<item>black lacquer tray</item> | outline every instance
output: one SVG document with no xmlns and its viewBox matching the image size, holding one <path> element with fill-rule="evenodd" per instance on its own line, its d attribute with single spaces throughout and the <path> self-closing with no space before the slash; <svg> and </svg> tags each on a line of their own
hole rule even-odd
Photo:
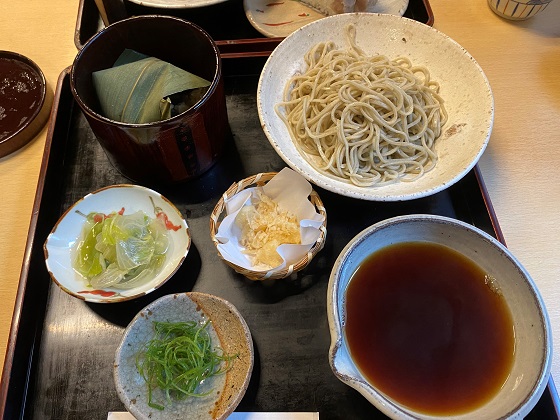
<svg viewBox="0 0 560 420">
<path fill-rule="evenodd" d="M 172 187 L 151 186 L 171 200 L 185 215 L 192 233 L 193 245 L 181 269 L 163 287 L 140 299 L 116 304 L 90 304 L 67 295 L 51 282 L 45 266 L 42 246 L 48 234 L 64 210 L 82 196 L 103 186 L 129 182 L 111 166 L 70 93 L 68 68 L 59 78 L 23 265 L 0 391 L 1 410 L 5 419 L 106 419 L 108 411 L 124 411 L 115 389 L 112 376 L 113 357 L 125 327 L 139 310 L 160 296 L 176 292 L 195 291 L 207 292 L 227 299 L 239 309 L 252 332 L 255 351 L 255 366 L 248 389 L 237 410 L 260 412 L 278 411 L 318 412 L 321 419 L 368 419 L 385 418 L 363 396 L 337 379 L 327 363 L 330 338 L 326 309 L 328 278 L 335 259 L 349 240 L 363 229 L 380 220 L 397 215 L 423 213 L 444 215 L 470 223 L 503 241 L 502 236 L 477 167 L 455 185 L 430 197 L 406 202 L 383 203 L 354 200 L 317 188 L 327 210 L 327 238 L 325 246 L 308 267 L 292 278 L 270 282 L 253 282 L 234 272 L 220 259 L 210 238 L 209 217 L 221 194 L 234 182 L 260 172 L 277 171 L 286 166 L 268 142 L 260 126 L 256 105 L 256 90 L 260 68 L 244 66 L 246 75 L 226 73 L 227 106 L 232 133 L 227 152 L 209 172 L 188 183 Z M 529 419 L 558 419 L 558 396 L 551 379 L 545 392 Z"/>
<path fill-rule="evenodd" d="M 238 58 L 242 57 L 251 58 L 257 56 L 268 56 L 283 38 L 267 38 L 256 30 L 250 23 L 245 14 L 242 0 L 229 0 L 215 5 L 191 9 L 166 9 L 142 6 L 126 0 L 100 0 L 112 5 L 113 13 L 108 13 L 108 24 L 132 16 L 151 14 L 161 14 L 174 16 L 188 20 L 204 28 L 216 42 L 223 58 Z M 76 47 L 80 49 L 89 39 L 105 26 L 94 0 L 80 0 L 78 15 L 74 40 Z M 432 26 L 434 22 L 434 17 L 428 0 L 410 0 L 404 16 Z"/>
</svg>

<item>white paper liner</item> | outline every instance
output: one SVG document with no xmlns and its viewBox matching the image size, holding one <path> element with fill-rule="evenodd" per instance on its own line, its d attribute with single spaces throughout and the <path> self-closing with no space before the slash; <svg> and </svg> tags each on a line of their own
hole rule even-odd
<svg viewBox="0 0 560 420">
<path fill-rule="evenodd" d="M 284 168 L 262 187 L 263 192 L 283 209 L 287 210 L 294 214 L 300 222 L 301 244 L 282 244 L 276 249 L 284 261 L 278 266 L 273 268 L 261 265 L 252 265 L 251 261 L 244 253 L 239 241 L 241 230 L 235 223 L 235 219 L 240 209 L 246 205 L 250 205 L 252 196 L 257 197 L 258 187 L 248 188 L 236 194 L 225 202 L 226 215 L 218 229 L 216 238 L 220 243 L 217 248 L 223 258 L 236 265 L 248 270 L 257 271 L 279 271 L 290 265 L 294 264 L 303 258 L 316 242 L 321 233 L 320 228 L 324 221 L 324 216 L 316 212 L 315 208 L 308 199 L 312 189 L 311 184 L 296 172 L 288 168 Z"/>
</svg>

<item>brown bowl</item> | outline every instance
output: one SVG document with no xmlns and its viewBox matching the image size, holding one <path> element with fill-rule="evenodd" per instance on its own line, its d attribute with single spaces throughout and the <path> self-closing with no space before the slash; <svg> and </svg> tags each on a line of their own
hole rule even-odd
<svg viewBox="0 0 560 420">
<path fill-rule="evenodd" d="M 129 18 L 115 23 L 103 29 L 89 40 L 75 58 L 70 75 L 71 90 L 97 138 L 104 149 L 110 161 L 123 175 L 136 182 L 147 184 L 168 184 L 182 182 L 198 176 L 211 168 L 223 151 L 230 132 L 227 117 L 221 59 L 215 42 L 205 31 L 193 23 L 174 17 L 158 15 L 149 15 Z M 92 79 L 92 73 L 112 67 L 119 56 L 127 48 L 164 61 L 211 81 L 209 88 L 202 98 L 192 107 L 176 116 L 162 121 L 140 124 L 126 123 L 112 120 L 103 116 Z"/>
<path fill-rule="evenodd" d="M 44 75 L 39 67 L 30 59 L 18 53 L 6 51 L 0 51 L 0 88 L 2 92 L 0 96 L 0 158 L 12 153 L 25 145 L 35 137 L 45 124 L 49 116 L 53 98 L 52 92 L 48 88 Z"/>
</svg>

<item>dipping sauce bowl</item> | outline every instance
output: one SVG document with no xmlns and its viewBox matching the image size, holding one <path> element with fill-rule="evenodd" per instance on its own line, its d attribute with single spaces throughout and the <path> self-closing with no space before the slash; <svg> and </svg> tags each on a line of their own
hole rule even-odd
<svg viewBox="0 0 560 420">
<path fill-rule="evenodd" d="M 552 344 L 550 323 L 542 298 L 528 273 L 505 246 L 480 229 L 454 219 L 431 215 L 406 215 L 385 220 L 365 229 L 349 242 L 336 261 L 329 280 L 327 308 L 331 337 L 329 361 L 334 374 L 343 382 L 357 390 L 382 412 L 394 419 L 476 419 L 523 418 L 535 406 L 547 385 L 551 366 Z"/>
</svg>

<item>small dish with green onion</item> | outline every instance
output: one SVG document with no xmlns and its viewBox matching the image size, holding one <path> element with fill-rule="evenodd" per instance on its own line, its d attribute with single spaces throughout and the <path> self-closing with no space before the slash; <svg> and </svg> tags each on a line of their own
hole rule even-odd
<svg viewBox="0 0 560 420">
<path fill-rule="evenodd" d="M 138 313 L 126 329 L 115 356 L 114 379 L 118 395 L 128 411 L 138 419 L 190 419 L 199 420 L 227 418 L 235 409 L 245 394 L 251 376 L 254 358 L 251 334 L 242 316 L 232 304 L 217 296 L 196 292 L 189 292 L 163 296 L 150 304 Z"/>
</svg>

